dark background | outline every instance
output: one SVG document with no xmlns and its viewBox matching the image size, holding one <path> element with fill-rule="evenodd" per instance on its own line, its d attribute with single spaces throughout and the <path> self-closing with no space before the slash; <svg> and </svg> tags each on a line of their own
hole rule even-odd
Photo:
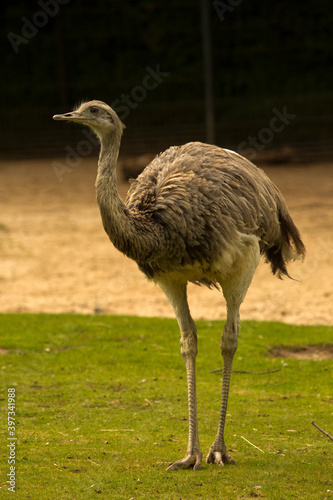
<svg viewBox="0 0 333 500">
<path fill-rule="evenodd" d="M 123 119 L 127 127 L 123 142 L 123 152 L 156 152 L 170 145 L 193 140 L 206 140 L 202 38 L 202 5 L 200 0 L 93 0 L 71 0 L 19 1 L 1 0 L 1 15 L 2 42 L 1 49 L 1 122 L 0 155 L 36 155 L 61 154 L 67 144 L 75 145 L 82 137 L 82 128 L 71 125 L 65 126 L 52 121 L 52 114 L 70 111 L 80 100 L 101 99 L 110 104 L 133 92 L 136 96 Z M 285 107 L 297 117 L 267 144 L 265 148 L 291 147 L 301 152 L 314 154 L 321 158 L 330 154 L 332 149 L 333 101 L 333 50 L 332 35 L 333 19 L 332 4 L 329 0 L 307 1 L 222 0 L 209 2 L 211 29 L 216 133 L 214 142 L 222 146 L 235 148 L 250 135 L 256 136 L 263 127 L 269 127 L 274 108 L 281 111 Z M 146 90 L 146 95 L 138 90 L 147 74 L 147 67 L 168 73 L 154 89 Z"/>
</svg>

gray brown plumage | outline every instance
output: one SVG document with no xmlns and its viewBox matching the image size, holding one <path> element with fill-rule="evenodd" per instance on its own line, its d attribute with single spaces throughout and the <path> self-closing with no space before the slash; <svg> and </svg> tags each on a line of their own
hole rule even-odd
<svg viewBox="0 0 333 500">
<path fill-rule="evenodd" d="M 54 119 L 76 121 L 91 127 L 100 139 L 101 145 L 96 183 L 97 198 L 105 231 L 116 248 L 135 261 L 143 273 L 162 288 L 174 309 L 181 332 L 181 350 L 187 368 L 189 404 L 189 442 L 185 458 L 172 464 L 169 469 L 200 467 L 202 454 L 200 450 L 197 425 L 195 379 L 195 361 L 197 349 L 196 329 L 188 308 L 186 289 L 187 282 L 221 287 L 227 303 L 227 319 L 221 339 L 221 352 L 223 356 L 223 379 L 222 400 L 218 433 L 206 460 L 222 465 L 233 461 L 227 451 L 223 438 L 232 362 L 237 346 L 239 323 L 239 307 L 244 298 L 262 253 L 270 264 L 273 273 L 279 277 L 288 276 L 287 263 L 292 259 L 304 257 L 305 249 L 297 229 L 289 214 L 281 193 L 263 172 L 237 153 L 211 145 L 195 142 L 169 148 L 154 159 L 131 185 L 125 203 L 119 197 L 116 182 L 116 165 L 124 126 L 113 109 L 101 101 L 91 101 L 64 115 L 56 115 Z"/>
</svg>

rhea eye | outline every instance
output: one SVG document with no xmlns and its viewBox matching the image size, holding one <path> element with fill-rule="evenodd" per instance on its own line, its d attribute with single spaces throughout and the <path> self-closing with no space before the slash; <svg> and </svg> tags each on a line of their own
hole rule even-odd
<svg viewBox="0 0 333 500">
<path fill-rule="evenodd" d="M 90 109 L 90 113 L 94 115 L 97 115 L 99 113 L 99 109 L 96 107 L 91 107 Z"/>
</svg>

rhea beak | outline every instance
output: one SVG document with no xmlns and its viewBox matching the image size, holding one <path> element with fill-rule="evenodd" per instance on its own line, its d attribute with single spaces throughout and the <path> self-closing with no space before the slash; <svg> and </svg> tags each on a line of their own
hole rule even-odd
<svg viewBox="0 0 333 500">
<path fill-rule="evenodd" d="M 87 119 L 86 117 L 82 117 L 78 112 L 75 111 L 64 114 L 53 115 L 53 119 L 56 120 L 75 121 L 87 121 Z"/>
</svg>

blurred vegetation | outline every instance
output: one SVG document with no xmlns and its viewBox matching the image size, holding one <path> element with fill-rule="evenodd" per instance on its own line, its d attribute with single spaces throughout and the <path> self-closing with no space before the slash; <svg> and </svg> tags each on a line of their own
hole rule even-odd
<svg viewBox="0 0 333 500">
<path fill-rule="evenodd" d="M 145 135 L 156 132 L 156 126 L 173 128 L 172 132 L 164 128 L 160 133 L 172 140 L 185 137 L 183 127 L 192 125 L 194 130 L 188 129 L 190 135 L 203 136 L 204 119 L 201 15 L 201 2 L 188 0 L 163 2 L 159 0 L 112 1 L 96 0 L 93 4 L 87 0 L 62 1 L 62 6 L 55 0 L 31 2 L 3 0 L 2 5 L 1 27 L 5 41 L 1 50 L 3 74 L 0 84 L 2 98 L 1 111 L 5 114 L 8 125 L 0 147 L 24 143 L 37 147 L 47 141 L 55 143 L 59 130 L 48 118 L 51 113 L 67 111 L 79 100 L 97 98 L 110 103 L 142 84 L 148 66 L 154 69 L 158 66 L 169 75 L 130 112 L 126 120 L 126 126 L 145 129 Z M 326 141 L 325 129 L 331 125 L 333 98 L 333 41 L 331 34 L 333 12 L 329 0 L 263 2 L 258 0 L 235 2 L 213 0 L 210 8 L 217 124 L 227 126 L 233 123 L 260 122 L 262 127 L 270 117 L 272 108 L 283 104 L 304 121 L 312 120 L 312 125 L 292 136 L 289 142 Z M 19 43 L 12 35 L 25 38 Z"/>
</svg>

